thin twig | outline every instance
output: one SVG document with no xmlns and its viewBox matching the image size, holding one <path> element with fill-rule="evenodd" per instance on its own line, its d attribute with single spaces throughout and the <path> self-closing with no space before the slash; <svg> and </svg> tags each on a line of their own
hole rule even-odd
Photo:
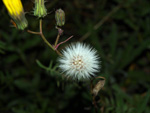
<svg viewBox="0 0 150 113">
<path fill-rule="evenodd" d="M 29 30 L 27 30 L 27 32 L 33 34 L 40 35 L 40 32 L 36 32 Z"/>
<path fill-rule="evenodd" d="M 68 41 L 69 40 L 73 37 L 73 35 L 71 36 L 67 39 L 65 41 L 61 42 L 55 46 L 55 50 L 57 50 L 58 47 L 62 44 Z"/>
<path fill-rule="evenodd" d="M 43 34 L 42 29 L 42 19 L 40 19 L 39 26 L 40 24 L 40 28 L 39 29 L 42 34 Z"/>
<path fill-rule="evenodd" d="M 97 113 L 98 113 L 98 108 L 96 103 L 95 96 L 92 96 L 92 100 L 94 105 L 95 111 Z"/>
<path fill-rule="evenodd" d="M 63 55 L 57 50 L 55 50 L 58 55 L 61 56 Z"/>
<path fill-rule="evenodd" d="M 107 15 L 100 21 L 94 26 L 94 30 L 96 30 L 106 21 L 110 18 L 110 16 L 120 9 L 121 5 L 116 6 L 110 13 L 107 14 L 109 15 Z"/>
<path fill-rule="evenodd" d="M 40 35 L 46 44 L 53 50 L 55 50 L 53 47 L 47 40 L 43 34 L 42 29 L 42 19 L 40 19 L 40 24 L 39 22 L 40 26 Z"/>
<path fill-rule="evenodd" d="M 93 84 L 93 80 L 91 80 L 90 85 L 92 98 L 92 104 L 94 105 L 95 111 L 97 113 L 98 113 L 98 108 L 96 102 L 95 97 L 92 93 L 93 88 L 94 88 Z"/>
<path fill-rule="evenodd" d="M 56 47 L 58 43 L 60 37 L 59 33 L 58 33 L 55 43 L 54 47 L 55 46 Z"/>
<path fill-rule="evenodd" d="M 48 42 L 43 33 L 42 28 L 42 19 L 40 19 L 39 24 L 39 29 L 40 31 L 39 32 L 35 32 L 30 30 L 27 30 L 27 32 L 33 34 L 40 35 L 41 37 L 44 41 L 52 50 L 56 51 L 57 54 L 61 56 L 62 55 L 57 49 L 57 47 L 61 44 L 65 42 L 71 38 L 73 37 L 71 36 L 70 38 L 63 42 L 57 45 L 60 35 L 58 33 L 56 40 L 54 48 L 49 42 Z"/>
<path fill-rule="evenodd" d="M 120 5 L 116 6 L 112 11 L 107 14 L 109 15 L 107 15 L 94 26 L 93 29 L 96 30 L 106 22 L 110 17 L 111 16 L 113 16 L 111 15 L 118 11 L 121 7 L 121 3 Z M 82 41 L 89 37 L 91 34 L 91 32 L 89 31 L 79 39 L 81 40 L 79 41 Z"/>
<path fill-rule="evenodd" d="M 62 55 L 61 54 L 58 50 L 56 51 L 52 45 L 48 42 L 43 33 L 42 28 L 42 19 L 40 19 L 39 24 L 39 28 L 40 32 L 36 32 L 29 30 L 27 30 L 27 32 L 33 34 L 40 35 L 41 37 L 44 41 L 50 48 L 58 53 L 58 55 Z"/>
<path fill-rule="evenodd" d="M 46 44 L 53 50 L 55 50 L 52 45 L 48 42 L 43 34 L 42 29 L 42 24 L 40 20 L 40 32 L 36 32 L 29 30 L 26 31 L 32 34 L 40 35 Z"/>
</svg>

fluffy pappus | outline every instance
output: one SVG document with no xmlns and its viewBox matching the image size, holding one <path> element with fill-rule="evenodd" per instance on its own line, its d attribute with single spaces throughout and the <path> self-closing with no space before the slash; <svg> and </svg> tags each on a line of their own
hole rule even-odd
<svg viewBox="0 0 150 113">
<path fill-rule="evenodd" d="M 58 59 L 59 67 L 62 73 L 68 78 L 70 78 L 74 80 L 83 80 L 91 78 L 91 76 L 96 76 L 95 73 L 100 71 L 100 58 L 97 53 L 97 51 L 88 45 L 84 43 L 76 42 L 78 43 L 73 43 L 68 46 L 63 50 L 62 51 L 62 57 L 61 55 Z"/>
</svg>

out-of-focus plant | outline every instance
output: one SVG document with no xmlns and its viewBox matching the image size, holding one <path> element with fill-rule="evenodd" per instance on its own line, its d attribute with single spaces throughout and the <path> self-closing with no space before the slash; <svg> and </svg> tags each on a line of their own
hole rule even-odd
<svg viewBox="0 0 150 113">
<path fill-rule="evenodd" d="M 95 108 L 102 113 L 149 113 L 150 109 L 149 103 L 150 101 L 150 60 L 150 20 L 149 16 L 150 12 L 150 6 L 149 8 L 150 1 L 146 0 L 114 0 L 110 1 L 106 0 L 96 0 L 92 1 L 82 0 L 68 1 L 70 0 L 62 1 L 55 0 L 53 1 L 45 1 L 46 15 L 40 17 L 38 16 L 34 17 L 26 14 L 29 25 L 28 27 L 21 31 L 11 28 L 8 29 L 9 22 L 8 21 L 8 16 L 4 14 L 6 9 L 2 7 L 1 16 L 2 16 L 0 24 L 1 27 L 0 32 L 0 106 L 0 112 L 5 113 L 9 112 L 18 113 L 56 113 L 63 112 L 67 113 L 86 112 L 95 113 L 94 107 Z M 75 44 L 67 45 L 72 40 L 78 40 L 88 42 L 93 46 L 89 52 L 90 53 L 93 48 L 100 57 L 102 69 L 100 69 L 101 73 L 96 74 L 97 76 L 95 80 L 91 79 L 90 83 L 87 81 L 82 81 L 76 82 L 79 76 L 73 76 L 66 75 L 67 72 L 72 73 L 76 72 L 82 74 L 82 77 L 90 77 L 83 74 L 88 71 L 80 72 L 79 69 L 83 70 L 86 66 L 83 65 L 83 61 L 85 62 L 81 57 L 88 60 L 87 52 L 84 57 L 83 52 L 76 49 Z M 62 9 L 64 10 L 67 17 L 66 22 L 64 22 L 65 16 L 61 15 L 57 16 L 58 18 L 55 23 L 54 17 L 56 19 L 56 15 L 50 14 L 48 10 L 54 7 L 60 8 L 58 6 L 63 4 Z M 72 58 L 71 54 L 66 54 L 70 51 L 76 51 L 76 50 L 80 52 L 82 56 L 75 57 L 70 64 L 67 64 L 68 59 Z M 29 10 L 34 9 L 31 2 L 24 0 L 24 9 Z M 42 19 L 41 23 L 43 23 L 43 35 L 37 27 L 40 23 L 40 19 Z M 84 43 L 87 47 L 89 44 L 80 42 L 82 47 L 78 46 L 82 51 Z M 32 29 L 39 32 L 32 32 L 38 35 L 28 34 Z M 12 19 L 12 23 L 17 27 L 16 22 Z M 72 66 L 73 67 L 63 67 L 64 64 Z M 72 68 L 73 69 L 69 72 L 68 68 Z M 55 60 L 59 57 L 61 61 Z M 46 43 L 49 46 L 42 46 Z M 72 38 L 72 34 L 77 37 Z M 44 34 L 46 40 L 42 38 Z M 66 68 L 64 72 L 61 68 Z M 88 68 L 93 66 L 89 65 Z M 105 78 L 101 77 L 102 74 Z M 75 80 L 70 79 L 71 77 Z M 86 61 L 91 61 L 91 59 Z"/>
<path fill-rule="evenodd" d="M 93 86 L 93 83 L 94 79 L 97 79 L 95 73 L 100 71 L 101 66 L 100 62 L 100 58 L 96 50 L 91 47 L 88 45 L 80 42 L 72 44 L 68 46 L 60 52 L 58 51 L 58 47 L 72 38 L 74 36 L 71 36 L 67 39 L 61 42 L 59 42 L 59 38 L 63 35 L 63 30 L 61 27 L 65 25 L 65 12 L 61 9 L 57 9 L 55 12 L 56 25 L 55 28 L 57 29 L 58 33 L 56 40 L 54 45 L 50 43 L 49 42 L 44 35 L 42 25 L 43 19 L 47 14 L 47 10 L 44 3 L 46 1 L 42 0 L 35 0 L 34 16 L 38 17 L 39 21 L 39 32 L 32 31 L 27 28 L 28 24 L 27 19 L 26 21 L 25 15 L 21 1 L 22 0 L 3 0 L 4 3 L 7 9 L 9 14 L 13 20 L 13 24 L 15 25 L 17 29 L 24 30 L 31 34 L 40 35 L 44 42 L 54 51 L 59 55 L 58 66 L 61 70 L 61 71 L 60 75 L 64 75 L 64 78 L 71 78 L 71 80 L 80 81 L 90 81 L 91 79 L 91 93 L 93 97 L 93 104 L 97 112 L 98 109 L 95 100 L 95 95 L 96 97 L 99 91 L 104 85 L 105 77 L 100 78 L 104 80 L 102 82 L 101 80 L 95 85 L 97 86 Z M 50 70 L 51 66 L 50 64 L 50 68 L 46 67 L 43 65 L 37 60 L 37 64 L 42 68 L 46 70 Z M 20 84 L 20 83 L 16 81 L 16 84 Z M 53 70 L 56 71 L 56 68 Z"/>
</svg>

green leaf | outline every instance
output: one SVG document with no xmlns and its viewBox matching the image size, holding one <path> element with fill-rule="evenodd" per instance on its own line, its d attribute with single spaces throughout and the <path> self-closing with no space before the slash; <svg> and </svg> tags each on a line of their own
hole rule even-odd
<svg viewBox="0 0 150 113">
<path fill-rule="evenodd" d="M 143 98 L 141 102 L 140 102 L 138 107 L 137 108 L 137 112 L 135 113 L 143 113 L 148 105 L 147 105 L 150 100 L 150 89 L 147 93 L 147 94 L 144 99 Z"/>
<path fill-rule="evenodd" d="M 118 35 L 117 28 L 116 24 L 113 24 L 111 28 L 112 30 L 109 37 L 110 41 L 109 39 L 110 43 L 109 41 L 110 47 L 111 52 L 110 50 L 110 52 L 113 58 L 115 55 L 115 53 L 117 45 L 118 36 L 117 33 Z"/>
<path fill-rule="evenodd" d="M 36 62 L 39 66 L 40 67 L 46 70 L 49 70 L 49 68 L 45 66 L 38 60 L 36 60 Z"/>
<path fill-rule="evenodd" d="M 147 49 L 150 44 L 150 40 L 144 40 L 140 45 L 139 43 L 137 48 L 133 48 L 133 46 L 129 45 L 127 49 L 126 50 L 125 54 L 124 55 L 126 56 L 123 56 L 122 61 L 123 61 L 121 65 L 120 64 L 120 68 L 124 68 L 125 67 L 129 64 L 137 57 L 146 49 Z"/>
</svg>

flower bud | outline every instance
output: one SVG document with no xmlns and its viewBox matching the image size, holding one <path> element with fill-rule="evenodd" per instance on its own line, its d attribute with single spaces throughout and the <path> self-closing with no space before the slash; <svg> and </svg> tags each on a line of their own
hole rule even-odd
<svg viewBox="0 0 150 113">
<path fill-rule="evenodd" d="M 36 16 L 40 18 L 46 16 L 47 14 L 47 9 L 46 9 L 44 4 L 44 0 L 35 0 L 35 5 L 34 12 L 34 16 Z"/>
<path fill-rule="evenodd" d="M 65 14 L 63 10 L 62 9 L 58 9 L 58 11 L 57 9 L 55 13 L 56 25 L 59 26 L 63 26 L 65 23 Z"/>
<path fill-rule="evenodd" d="M 24 30 L 28 25 L 28 23 L 25 17 L 24 9 L 23 8 L 22 4 L 20 0 L 3 0 L 3 2 L 7 9 L 9 14 L 15 23 L 17 28 L 21 30 Z"/>
</svg>

